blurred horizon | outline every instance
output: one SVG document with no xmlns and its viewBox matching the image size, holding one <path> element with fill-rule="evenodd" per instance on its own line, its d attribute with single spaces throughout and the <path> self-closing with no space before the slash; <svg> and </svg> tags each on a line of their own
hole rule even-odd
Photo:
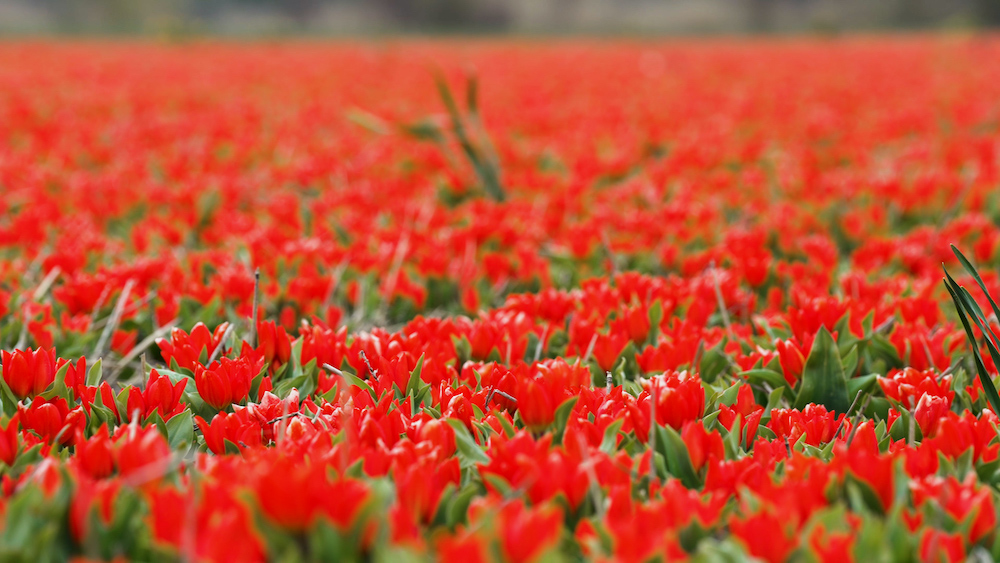
<svg viewBox="0 0 1000 563">
<path fill-rule="evenodd" d="M 0 0 L 0 35 L 207 35 L 244 37 L 280 35 L 297 36 L 344 36 L 402 34 L 510 34 L 514 35 L 605 34 L 702 35 L 769 33 L 779 34 L 811 32 L 822 33 L 952 29 L 987 29 L 1000 27 L 1000 0 L 887 0 L 879 2 L 860 0 L 281 0 Z"/>
</svg>

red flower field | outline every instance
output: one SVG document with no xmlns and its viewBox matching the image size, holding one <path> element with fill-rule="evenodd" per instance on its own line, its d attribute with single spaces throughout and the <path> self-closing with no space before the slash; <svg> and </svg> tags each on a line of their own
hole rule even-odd
<svg viewBox="0 0 1000 563">
<path fill-rule="evenodd" d="M 1000 39 L 958 35 L 767 40 L 439 41 L 239 43 L 9 42 L 0 45 L 0 404 L 0 560 L 297 561 L 736 561 L 964 561 L 967 555 L 1000 558 L 997 319 L 984 291 L 1000 296 Z"/>
</svg>

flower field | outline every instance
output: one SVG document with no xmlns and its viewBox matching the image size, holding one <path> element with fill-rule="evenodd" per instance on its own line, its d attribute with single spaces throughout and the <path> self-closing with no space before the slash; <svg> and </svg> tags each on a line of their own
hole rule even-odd
<svg viewBox="0 0 1000 563">
<path fill-rule="evenodd" d="M 955 561 L 1000 559 L 1000 444 L 995 401 L 1000 324 L 983 290 L 1000 297 L 1000 39 L 956 36 L 684 41 L 486 40 L 252 43 L 7 42 L 0 45 L 0 529 L 0 559 L 6 561 L 635 561 Z"/>
</svg>

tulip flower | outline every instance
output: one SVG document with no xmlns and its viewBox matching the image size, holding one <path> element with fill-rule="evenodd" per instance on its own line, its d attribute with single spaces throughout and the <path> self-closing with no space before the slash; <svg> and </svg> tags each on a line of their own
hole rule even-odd
<svg viewBox="0 0 1000 563">
<path fill-rule="evenodd" d="M 224 409 L 236 402 L 243 402 L 248 398 L 252 382 L 262 367 L 262 361 L 255 365 L 245 358 L 234 360 L 223 358 L 207 368 L 197 365 L 194 378 L 196 387 L 202 399 L 209 405 L 218 410 Z"/>
<path fill-rule="evenodd" d="M 165 422 L 185 409 L 185 405 L 181 401 L 187 381 L 185 377 L 173 385 L 166 376 L 162 376 L 157 370 L 152 369 L 145 390 L 141 391 L 135 387 L 131 387 L 128 394 L 126 418 L 130 420 L 138 413 L 142 420 L 150 416 L 157 411 Z"/>
<path fill-rule="evenodd" d="M 779 362 L 781 366 L 785 380 L 793 388 L 802 375 L 807 354 L 802 346 L 798 345 L 794 340 L 775 340 L 775 347 L 779 356 Z"/>
<path fill-rule="evenodd" d="M 169 366 L 175 361 L 181 367 L 194 371 L 195 367 L 205 361 L 221 344 L 229 325 L 228 323 L 222 323 L 211 333 L 203 323 L 197 323 L 189 334 L 180 329 L 173 329 L 170 340 L 158 339 L 156 342 L 165 360 Z"/>
<path fill-rule="evenodd" d="M 36 350 L 29 348 L 25 350 L 16 350 L 12 353 L 2 350 L 2 377 L 16 398 L 21 400 L 35 396 L 45 391 L 54 380 L 56 371 L 56 357 L 55 349 L 47 349 L 40 348 Z"/>
<path fill-rule="evenodd" d="M 6 427 L 0 426 L 0 460 L 9 467 L 13 465 L 18 455 L 19 443 L 19 433 L 20 423 L 18 419 L 18 414 L 15 414 L 7 423 Z"/>
<path fill-rule="evenodd" d="M 709 461 L 725 458 L 724 446 L 720 433 L 706 431 L 703 424 L 698 421 L 692 421 L 684 425 L 681 433 L 681 437 L 687 447 L 689 455 L 693 468 L 697 472 Z"/>
<path fill-rule="evenodd" d="M 55 397 L 50 400 L 34 399 L 29 406 L 19 405 L 20 419 L 25 430 L 31 430 L 46 442 L 51 443 L 58 439 L 60 444 L 66 446 L 73 445 L 77 437 L 77 432 L 82 430 L 86 423 L 86 418 L 81 406 L 70 410 L 66 400 L 61 397 Z"/>
<path fill-rule="evenodd" d="M 291 342 L 284 328 L 280 327 L 273 321 L 258 321 L 257 328 L 258 349 L 262 354 L 266 362 L 270 367 L 270 371 L 273 372 L 289 361 L 291 357 Z"/>
<path fill-rule="evenodd" d="M 104 479 L 113 473 L 115 465 L 112 451 L 113 449 L 107 426 L 101 426 L 97 433 L 88 440 L 78 439 L 74 458 L 83 473 L 94 479 Z"/>
</svg>

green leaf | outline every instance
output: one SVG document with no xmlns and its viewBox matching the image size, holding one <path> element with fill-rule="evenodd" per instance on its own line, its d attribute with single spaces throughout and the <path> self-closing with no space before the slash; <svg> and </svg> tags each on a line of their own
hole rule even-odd
<svg viewBox="0 0 1000 563">
<path fill-rule="evenodd" d="M 497 414 L 495 417 L 503 429 L 504 433 L 507 438 L 512 438 L 516 434 L 516 430 L 514 426 L 508 421 L 506 417 L 501 414 Z"/>
<path fill-rule="evenodd" d="M 177 449 L 183 446 L 194 442 L 194 425 L 192 415 L 189 410 L 185 410 L 171 418 L 165 423 L 167 432 L 167 437 L 168 443 L 172 449 Z"/>
<path fill-rule="evenodd" d="M 820 328 L 803 370 L 802 384 L 794 407 L 801 409 L 810 403 L 820 404 L 837 413 L 846 413 L 850 405 L 846 379 L 837 346 L 830 333 L 824 326 Z"/>
<path fill-rule="evenodd" d="M 965 312 L 965 304 L 961 293 L 961 289 L 945 269 L 945 285 L 953 299 L 957 311 L 964 328 L 972 350 L 978 374 L 988 402 L 995 413 L 1000 413 L 1000 398 L 984 364 L 978 348 L 978 344 Z M 999 360 L 996 349 L 987 341 L 989 350 L 995 362 Z"/>
<path fill-rule="evenodd" d="M 847 379 L 848 395 L 852 402 L 859 393 L 866 392 L 873 388 L 877 380 L 878 374 L 870 374 L 866 375 Z"/>
<path fill-rule="evenodd" d="M 282 398 L 286 397 L 293 388 L 297 389 L 302 387 L 305 384 L 307 377 L 306 373 L 293 378 L 282 380 L 275 384 L 272 391 L 277 397 Z"/>
<path fill-rule="evenodd" d="M 1000 320 L 1000 308 L 989 293 L 977 270 L 957 248 L 955 245 L 951 245 L 951 249 L 966 270 L 973 278 L 987 298 L 996 317 Z M 1000 340 L 996 340 L 996 335 L 992 334 L 992 329 L 989 333 L 993 336 L 994 344 L 1000 346 Z"/>
<path fill-rule="evenodd" d="M 647 338 L 647 342 L 654 345 L 658 341 L 660 323 L 661 323 L 663 316 L 663 307 L 660 299 L 654 300 L 647 313 L 648 320 L 650 325 L 650 330 Z"/>
<path fill-rule="evenodd" d="M 611 455 L 616 449 L 618 444 L 617 440 L 619 432 L 624 422 L 624 418 L 619 418 L 611 423 L 606 429 L 603 436 L 602 442 L 599 449 L 606 454 Z"/>
<path fill-rule="evenodd" d="M 482 150 L 475 146 L 469 136 L 466 124 L 458 108 L 447 82 L 442 75 L 438 74 L 434 78 L 440 96 L 448 112 L 451 122 L 453 132 L 466 158 L 475 171 L 484 189 L 491 198 L 501 203 L 506 199 L 506 194 L 500 183 L 499 172 L 493 162 L 484 155 Z"/>
<path fill-rule="evenodd" d="M 687 447 L 680 435 L 672 427 L 658 425 L 656 429 L 656 449 L 664 456 L 669 472 L 680 479 L 685 486 L 690 489 L 700 488 L 701 483 L 693 467 Z"/>
<path fill-rule="evenodd" d="M 860 357 L 859 354 L 859 343 L 856 343 L 851 346 L 849 352 L 842 358 L 841 363 L 842 363 L 845 375 L 848 379 L 852 378 L 857 372 Z"/>
<path fill-rule="evenodd" d="M 66 399 L 72 404 L 72 397 L 70 392 L 65 383 L 65 376 L 71 365 L 68 361 L 56 372 L 55 377 L 50 389 L 40 394 L 39 397 L 48 400 L 58 396 Z"/>
<path fill-rule="evenodd" d="M 724 371 L 729 364 L 730 360 L 725 352 L 725 338 L 715 346 L 705 352 L 698 367 L 702 380 L 708 383 L 713 383 L 718 376 Z"/>
<path fill-rule="evenodd" d="M 421 375 L 424 359 L 424 354 L 421 355 L 416 364 L 414 369 L 411 374 L 406 386 L 405 395 L 413 397 L 418 392 L 421 382 Z"/>
<path fill-rule="evenodd" d="M 779 407 L 786 388 L 784 387 L 775 388 L 768 396 L 768 400 L 762 417 L 770 417 L 770 412 L 774 409 Z"/>
<path fill-rule="evenodd" d="M 86 379 L 86 386 L 97 386 L 100 382 L 103 373 L 102 366 L 102 359 L 99 358 L 92 366 L 88 372 Z"/>
<path fill-rule="evenodd" d="M 459 494 L 453 496 L 448 507 L 446 515 L 446 524 L 449 526 L 454 526 L 463 522 L 468 512 L 468 509 L 473 499 L 479 492 L 479 485 L 475 484 L 468 484 L 457 493 Z"/>
<path fill-rule="evenodd" d="M 461 421 L 449 418 L 444 420 L 454 429 L 456 440 L 456 447 L 458 451 L 460 462 L 463 467 L 473 467 L 478 464 L 484 464 L 489 463 L 490 459 L 483 449 L 474 441 L 469 431 Z"/>
<path fill-rule="evenodd" d="M 555 440 L 560 443 L 567 424 L 568 420 L 573 408 L 578 400 L 580 396 L 574 396 L 567 399 L 557 407 L 554 416 L 554 430 Z"/>
<path fill-rule="evenodd" d="M 783 374 L 769 369 L 755 369 L 742 372 L 739 375 L 751 382 L 759 385 L 765 383 L 773 389 L 786 386 L 787 384 Z"/>
<path fill-rule="evenodd" d="M 356 375 L 348 371 L 342 371 L 342 374 L 345 380 L 351 385 L 367 390 L 372 397 L 374 401 L 378 402 L 378 398 L 372 388 L 363 380 Z"/>
</svg>

